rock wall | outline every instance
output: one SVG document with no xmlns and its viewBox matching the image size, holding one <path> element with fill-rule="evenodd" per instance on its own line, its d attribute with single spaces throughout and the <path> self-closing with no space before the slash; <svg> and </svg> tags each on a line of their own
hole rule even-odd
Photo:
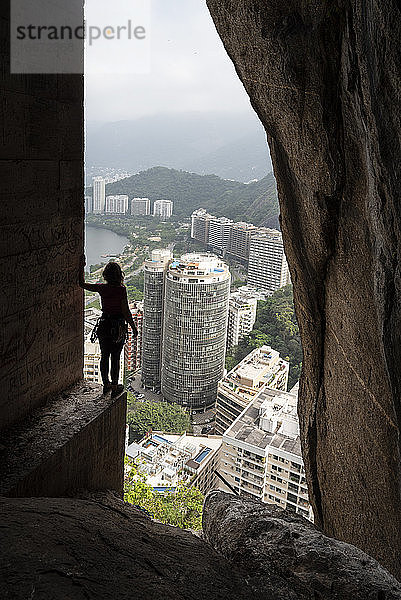
<svg viewBox="0 0 401 600">
<path fill-rule="evenodd" d="M 9 2 L 4 2 L 0 8 L 1 60 L 1 115 L 2 141 L 0 151 L 1 189 L 0 242 L 0 278 L 2 282 L 0 294 L 0 429 L 5 428 L 19 420 L 54 394 L 64 389 L 82 377 L 83 343 L 82 292 L 76 284 L 79 257 L 83 249 L 83 77 L 78 75 L 9 75 Z"/>
<path fill-rule="evenodd" d="M 266 129 L 278 185 L 283 236 L 294 287 L 295 302 L 304 351 L 299 410 L 303 448 L 308 484 L 317 524 L 330 536 L 355 544 L 372 555 L 396 575 L 401 578 L 401 461 L 400 457 L 401 387 L 401 321 L 400 142 L 400 8 L 396 0 L 339 0 L 333 1 L 295 0 L 279 3 L 268 0 L 207 0 L 218 31 L 257 112 Z"/>
<path fill-rule="evenodd" d="M 214 549 L 245 575 L 250 586 L 257 593 L 262 590 L 266 597 L 278 600 L 396 600 L 401 599 L 401 584 L 372 558 L 354 546 L 326 537 L 311 523 L 300 516 L 251 498 L 240 498 L 221 492 L 214 492 L 206 498 L 203 515 L 204 536 Z"/>
</svg>

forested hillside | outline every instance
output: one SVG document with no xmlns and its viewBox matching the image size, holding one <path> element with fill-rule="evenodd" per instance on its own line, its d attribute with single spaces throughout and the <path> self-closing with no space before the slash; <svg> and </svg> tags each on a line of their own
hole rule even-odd
<svg viewBox="0 0 401 600">
<path fill-rule="evenodd" d="M 301 372 L 302 360 L 302 350 L 293 302 L 292 284 L 278 290 L 266 301 L 258 303 L 257 319 L 253 331 L 233 349 L 226 357 L 226 367 L 229 371 L 252 350 L 265 344 L 280 352 L 281 357 L 290 362 L 290 368 L 288 390 L 292 388 L 298 380 Z"/>
<path fill-rule="evenodd" d="M 128 178 L 106 185 L 106 195 L 127 194 L 130 199 L 134 197 L 149 197 L 152 201 L 163 198 L 174 202 L 174 216 L 181 218 L 189 217 L 193 211 L 201 207 L 218 216 L 225 216 L 234 220 L 246 220 L 256 225 L 277 226 L 278 207 L 276 183 L 272 172 L 260 181 L 247 184 L 222 179 L 214 175 L 201 175 L 160 167 L 155 167 Z"/>
</svg>

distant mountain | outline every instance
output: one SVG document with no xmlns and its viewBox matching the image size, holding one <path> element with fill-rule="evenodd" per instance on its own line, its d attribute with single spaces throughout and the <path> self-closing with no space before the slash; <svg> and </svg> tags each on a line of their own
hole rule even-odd
<svg viewBox="0 0 401 600">
<path fill-rule="evenodd" d="M 261 179 L 267 174 L 272 171 L 272 166 L 268 146 L 264 136 L 259 130 L 227 144 L 192 161 L 187 162 L 183 165 L 183 169 L 189 171 L 194 171 L 200 174 L 208 174 L 212 173 L 216 174 L 224 179 L 230 179 L 246 183 L 255 180 Z"/>
<path fill-rule="evenodd" d="M 131 172 L 138 172 L 161 164 L 171 168 L 193 171 L 202 174 L 214 173 L 223 178 L 246 182 L 263 177 L 272 170 L 270 158 L 264 130 L 256 116 L 250 111 L 243 114 L 215 113 L 217 112 L 154 115 L 131 121 L 123 121 L 110 123 L 88 122 L 86 130 L 86 164 L 93 174 L 94 167 L 121 169 Z"/>
<path fill-rule="evenodd" d="M 245 220 L 254 224 L 274 227 L 278 226 L 278 205 L 276 184 L 273 174 L 269 173 L 266 177 L 259 181 L 248 184 L 235 181 L 224 180 L 214 175 L 202 175 L 160 167 L 155 167 L 128 178 L 106 185 L 106 195 L 127 194 L 130 198 L 137 197 L 149 197 L 152 201 L 163 198 L 174 201 L 174 215 L 180 217 L 189 217 L 194 210 L 203 207 L 216 216 L 225 216 L 236 221 Z"/>
</svg>

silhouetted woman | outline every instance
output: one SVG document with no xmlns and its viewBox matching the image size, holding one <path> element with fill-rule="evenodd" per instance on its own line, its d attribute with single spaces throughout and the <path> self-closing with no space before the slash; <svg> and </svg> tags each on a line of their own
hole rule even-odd
<svg viewBox="0 0 401 600">
<path fill-rule="evenodd" d="M 129 308 L 126 288 L 123 284 L 124 276 L 120 267 L 116 262 L 110 262 L 105 266 L 102 275 L 106 283 L 102 284 L 86 284 L 84 275 L 85 257 L 82 257 L 79 278 L 79 285 L 86 290 L 99 293 L 101 298 L 102 314 L 97 330 L 101 353 L 100 369 L 103 383 L 103 394 L 112 389 L 112 397 L 123 391 L 123 386 L 118 384 L 121 351 L 124 345 L 126 333 L 126 322 L 132 327 L 133 337 L 137 337 L 137 329 Z M 110 368 L 111 382 L 108 376 Z"/>
</svg>

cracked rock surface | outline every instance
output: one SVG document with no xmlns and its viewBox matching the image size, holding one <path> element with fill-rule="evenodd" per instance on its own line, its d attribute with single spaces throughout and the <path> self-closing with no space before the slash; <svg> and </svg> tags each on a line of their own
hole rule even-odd
<svg viewBox="0 0 401 600">
<path fill-rule="evenodd" d="M 398 0 L 285 0 L 206 0 L 222 40 L 249 95 L 251 103 L 266 129 L 279 193 L 282 232 L 294 288 L 294 299 L 304 352 L 299 398 L 301 435 L 309 492 L 317 523 L 328 535 L 356 545 L 370 554 L 401 580 L 401 211 L 400 206 L 401 156 L 401 12 Z"/>
<path fill-rule="evenodd" d="M 0 531 L 0 599 L 5 600 L 177 600 L 203 600 L 248 599 L 250 590 L 244 578 L 206 543 L 190 533 L 153 522 L 140 511 L 110 496 L 103 495 L 89 500 L 69 499 L 0 499 L 1 524 Z"/>
<path fill-rule="evenodd" d="M 279 600 L 401 600 L 401 584 L 372 558 L 354 546 L 326 537 L 312 524 L 302 517 L 271 505 L 264 504 L 257 500 L 240 498 L 221 492 L 213 492 L 206 497 L 203 516 L 203 526 L 205 537 L 209 543 L 233 565 L 246 575 L 249 584 L 256 592 L 263 590 L 266 598 L 270 597 Z"/>
</svg>

